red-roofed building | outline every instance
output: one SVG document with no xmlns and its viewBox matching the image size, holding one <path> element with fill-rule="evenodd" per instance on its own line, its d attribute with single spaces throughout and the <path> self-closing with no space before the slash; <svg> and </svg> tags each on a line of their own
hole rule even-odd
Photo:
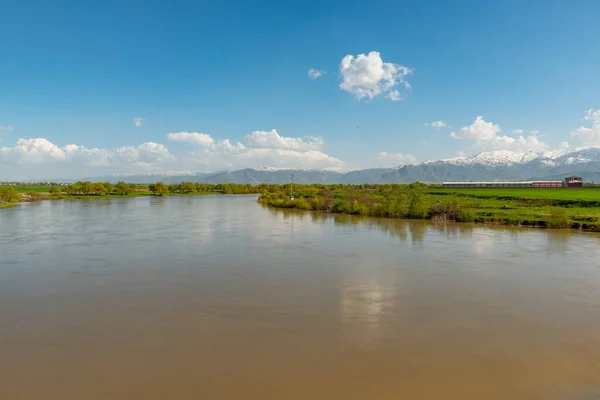
<svg viewBox="0 0 600 400">
<path fill-rule="evenodd" d="M 581 187 L 583 186 L 583 182 L 581 177 L 573 175 L 565 178 L 565 187 Z"/>
</svg>

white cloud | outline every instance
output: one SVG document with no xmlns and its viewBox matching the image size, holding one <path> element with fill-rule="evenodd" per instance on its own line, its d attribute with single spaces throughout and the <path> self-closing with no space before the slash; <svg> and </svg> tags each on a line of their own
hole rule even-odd
<svg viewBox="0 0 600 400">
<path fill-rule="evenodd" d="M 139 128 L 144 126 L 145 122 L 145 119 L 140 117 L 136 117 L 135 119 L 134 117 L 134 125 Z"/>
<path fill-rule="evenodd" d="M 126 146 L 115 149 L 114 153 L 122 162 L 136 164 L 146 166 L 151 166 L 155 164 L 162 164 L 168 162 L 172 162 L 176 161 L 175 156 L 171 155 L 165 145 L 152 142 L 146 142 L 136 147 L 132 146 Z"/>
<path fill-rule="evenodd" d="M 491 140 L 485 141 L 480 141 L 475 145 L 479 151 L 511 150 L 511 151 L 524 153 L 529 152 L 542 152 L 547 151 L 551 148 L 546 143 L 542 141 L 536 136 L 520 136 L 516 138 L 509 136 L 497 136 Z"/>
<path fill-rule="evenodd" d="M 522 129 L 516 129 L 515 131 L 514 129 L 512 133 L 518 135 L 522 135 L 524 132 L 524 130 Z"/>
<path fill-rule="evenodd" d="M 482 116 L 478 116 L 473 123 L 460 129 L 458 133 L 452 131 L 451 135 L 454 139 L 461 140 L 467 139 L 475 141 L 474 150 L 479 151 L 485 151 L 508 150 L 516 152 L 542 152 L 550 150 L 550 146 L 540 139 L 541 133 L 538 131 L 531 131 L 530 135 L 526 136 L 521 134 L 523 130 L 516 130 L 512 133 L 520 135 L 516 137 L 504 135 L 500 136 L 501 130 L 500 126 L 484 120 Z"/>
<path fill-rule="evenodd" d="M 428 126 L 437 129 L 448 127 L 448 124 L 445 122 L 441 120 L 437 120 L 430 123 L 425 123 L 425 126 Z"/>
<path fill-rule="evenodd" d="M 285 137 L 279 135 L 277 131 L 274 129 L 270 131 L 255 131 L 245 137 L 250 147 L 259 148 L 272 148 L 296 150 L 301 151 L 320 150 L 324 143 L 322 138 L 314 137 L 299 138 Z"/>
<path fill-rule="evenodd" d="M 377 154 L 378 161 L 384 166 L 392 166 L 412 164 L 418 162 L 414 156 L 408 154 L 396 153 L 381 152 Z"/>
<path fill-rule="evenodd" d="M 65 159 L 70 163 L 78 166 L 101 167 L 110 167 L 114 155 L 114 151 L 108 149 L 98 148 L 86 148 L 86 147 L 73 144 L 69 144 L 63 147 L 66 156 Z"/>
<path fill-rule="evenodd" d="M 461 128 L 458 133 L 454 132 L 451 133 L 451 137 L 458 140 L 463 139 L 470 139 L 474 140 L 483 141 L 493 140 L 501 130 L 499 126 L 490 122 L 485 121 L 482 116 L 478 116 L 474 122 L 471 125 Z"/>
<path fill-rule="evenodd" d="M 399 91 L 397 90 L 393 90 L 389 92 L 385 97 L 393 101 L 398 101 L 402 99 L 402 97 Z"/>
<path fill-rule="evenodd" d="M 33 139 L 19 139 L 15 147 L 0 147 L 0 162 L 5 163 L 15 163 L 19 164 L 24 163 L 39 164 L 47 162 L 53 162 L 67 159 L 65 151 L 49 141 L 42 138 L 35 138 Z"/>
<path fill-rule="evenodd" d="M 338 87 L 353 94 L 360 100 L 364 98 L 372 99 L 383 94 L 392 101 L 400 100 L 402 97 L 396 86 L 401 85 L 406 89 L 410 89 L 410 84 L 406 81 L 406 77 L 413 71 L 409 68 L 398 64 L 383 62 L 379 52 L 372 51 L 366 55 L 361 53 L 357 56 L 347 55 L 343 58 L 340 64 L 340 73 L 342 77 L 342 82 Z"/>
<path fill-rule="evenodd" d="M 13 131 L 13 127 L 9 125 L 3 125 L 5 126 L 0 126 L 0 131 L 6 131 L 11 132 Z"/>
<path fill-rule="evenodd" d="M 531 136 L 541 136 L 541 131 L 537 130 L 531 130 L 530 133 Z"/>
<path fill-rule="evenodd" d="M 0 147 L 0 163 L 14 169 L 17 174 L 37 174 L 31 178 L 49 177 L 56 178 L 61 176 L 47 174 L 56 174 L 76 178 L 81 178 L 83 174 L 91 173 L 99 168 L 105 173 L 120 172 L 133 172 L 145 170 L 150 168 L 167 167 L 176 160 L 164 145 L 151 142 L 142 143 L 138 146 L 127 146 L 114 149 L 89 148 L 71 143 L 61 147 L 44 138 L 33 138 L 31 139 L 19 139 L 15 146 Z"/>
<path fill-rule="evenodd" d="M 309 151 L 303 152 L 285 149 L 248 148 L 245 152 L 240 153 L 237 160 L 230 160 L 232 168 L 255 167 L 270 166 L 282 168 L 307 168 L 330 169 L 338 169 L 343 167 L 342 161 L 319 151 Z"/>
<path fill-rule="evenodd" d="M 208 146 L 214 144 L 214 139 L 209 135 L 204 133 L 192 132 L 187 132 L 183 131 L 178 133 L 170 133 L 167 135 L 169 140 L 187 142 L 195 144 L 201 146 Z"/>
<path fill-rule="evenodd" d="M 595 110 L 591 109 L 586 112 L 585 120 L 596 122 L 600 122 L 600 109 Z"/>
<path fill-rule="evenodd" d="M 586 145 L 600 145 L 600 109 L 596 110 L 588 110 L 585 117 L 585 121 L 592 121 L 591 127 L 580 126 L 579 128 L 574 129 L 571 133 L 571 137 L 580 141 Z"/>
<path fill-rule="evenodd" d="M 312 79 L 316 79 L 324 75 L 325 73 L 324 71 L 315 69 L 314 68 L 310 68 L 308 71 L 308 76 Z"/>
<path fill-rule="evenodd" d="M 198 150 L 186 157 L 184 162 L 207 169 L 225 169 L 254 168 L 267 166 L 283 168 L 305 168 L 338 169 L 343 167 L 343 163 L 338 159 L 330 156 L 321 151 L 324 142 L 322 138 L 312 137 L 299 138 L 280 136 L 276 130 L 269 131 L 255 131 L 244 137 L 247 145 L 238 142 L 234 144 L 228 139 L 218 141 L 206 134 L 181 132 L 169 134 L 169 139 L 187 141 L 198 146 Z"/>
</svg>

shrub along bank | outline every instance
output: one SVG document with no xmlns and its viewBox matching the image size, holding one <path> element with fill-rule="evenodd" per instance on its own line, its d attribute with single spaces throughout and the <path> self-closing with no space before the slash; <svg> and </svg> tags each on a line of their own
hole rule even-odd
<svg viewBox="0 0 600 400">
<path fill-rule="evenodd" d="M 258 203 L 271 207 L 290 208 L 335 213 L 356 214 L 375 217 L 394 218 L 428 219 L 438 221 L 478 222 L 479 223 L 556 228 L 570 228 L 600 231 L 600 190 L 587 189 L 584 197 L 577 190 L 569 192 L 567 188 L 559 194 L 551 189 L 527 189 L 509 195 L 501 189 L 480 193 L 475 190 L 465 191 L 445 191 L 416 183 L 409 185 L 326 185 L 295 186 L 295 199 L 290 199 L 290 192 L 286 190 L 274 191 L 264 191 L 259 198 Z"/>
</svg>

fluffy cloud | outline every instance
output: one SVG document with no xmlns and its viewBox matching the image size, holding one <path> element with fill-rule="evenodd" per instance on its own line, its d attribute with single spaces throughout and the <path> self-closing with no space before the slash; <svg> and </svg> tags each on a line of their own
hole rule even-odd
<svg viewBox="0 0 600 400">
<path fill-rule="evenodd" d="M 377 154 L 378 161 L 384 166 L 392 166 L 412 164 L 418 162 L 414 156 L 408 154 L 396 153 L 381 152 Z"/>
<path fill-rule="evenodd" d="M 518 135 L 522 135 L 524 132 L 524 130 L 522 129 L 516 129 L 515 131 L 514 129 L 512 133 Z"/>
<path fill-rule="evenodd" d="M 585 120 L 590 121 L 592 121 L 596 123 L 600 122 L 600 109 L 595 110 L 591 109 L 586 112 Z"/>
<path fill-rule="evenodd" d="M 463 139 L 470 139 L 480 141 L 486 141 L 493 140 L 501 130 L 499 126 L 490 122 L 485 121 L 482 116 L 478 116 L 474 122 L 471 125 L 461 128 L 458 133 L 454 132 L 451 133 L 451 137 L 458 140 Z"/>
<path fill-rule="evenodd" d="M 192 132 L 187 132 L 183 131 L 178 133 L 170 133 L 167 135 L 169 140 L 187 142 L 201 146 L 208 146 L 214 144 L 214 139 L 209 135 L 204 133 Z"/>
<path fill-rule="evenodd" d="M 413 71 L 409 68 L 398 64 L 383 62 L 379 52 L 372 51 L 366 55 L 361 53 L 357 56 L 347 55 L 343 58 L 340 64 L 340 73 L 342 78 L 342 82 L 338 87 L 353 94 L 360 100 L 364 98 L 372 99 L 383 94 L 387 98 L 393 101 L 401 100 L 402 96 L 396 87 L 401 84 L 405 89 L 410 89 L 410 85 L 405 78 Z"/>
<path fill-rule="evenodd" d="M 592 123 L 591 127 L 580 126 L 579 128 L 574 129 L 571 133 L 571 137 L 580 141 L 586 145 L 600 145 L 600 109 L 596 110 L 588 110 L 585 117 L 585 121 L 591 121 Z"/>
<path fill-rule="evenodd" d="M 281 136 L 275 129 L 270 131 L 255 131 L 244 137 L 246 145 L 240 142 L 232 143 L 227 139 L 218 141 L 206 134 L 181 132 L 168 134 L 168 139 L 189 142 L 197 146 L 197 150 L 185 157 L 185 162 L 192 165 L 206 169 L 223 169 L 254 168 L 267 166 L 285 168 L 311 168 L 334 169 L 342 168 L 343 164 L 340 160 L 330 156 L 321 151 L 324 143 L 322 138 L 313 137 L 299 138 Z"/>
<path fill-rule="evenodd" d="M 289 168 L 344 169 L 344 162 L 323 152 L 324 140 L 318 137 L 288 137 L 280 135 L 275 129 L 270 131 L 254 131 L 244 137 L 245 145 L 239 142 L 233 143 L 229 140 L 216 140 L 207 134 L 195 132 L 168 133 L 169 140 L 190 143 L 193 147 L 193 151 L 176 157 L 170 153 L 165 145 L 152 142 L 143 143 L 137 146 L 124 146 L 113 149 L 91 148 L 74 144 L 59 146 L 44 138 L 19 139 L 15 146 L 0 147 L 0 164 L 4 164 L 0 178 L 31 179 L 80 178 L 118 173 L 129 173 L 189 169 L 209 171 L 228 169 L 270 167 Z M 395 165 L 412 163 L 416 161 L 414 157 L 398 153 L 383 153 L 378 154 L 379 161 L 386 165 Z"/>
<path fill-rule="evenodd" d="M 433 128 L 439 129 L 443 128 L 448 127 L 447 123 L 441 120 L 437 120 L 430 123 L 425 123 L 425 126 L 429 126 Z"/>
<path fill-rule="evenodd" d="M 5 126 L 0 126 L 0 131 L 6 131 L 11 132 L 13 131 L 13 127 L 8 125 L 3 125 Z"/>
<path fill-rule="evenodd" d="M 255 131 L 245 137 L 250 147 L 257 148 L 272 148 L 294 150 L 301 151 L 320 150 L 324 143 L 322 138 L 314 137 L 299 138 L 285 137 L 279 135 L 277 131 L 274 129 L 270 131 Z"/>
<path fill-rule="evenodd" d="M 147 142 L 137 146 L 128 146 L 115 149 L 92 148 L 71 144 L 60 147 L 44 138 L 34 138 L 30 139 L 19 139 L 14 147 L 0 147 L 0 163 L 10 166 L 21 166 L 17 168 L 25 168 L 29 165 L 38 167 L 38 174 L 50 172 L 45 170 L 39 171 L 39 165 L 49 166 L 57 171 L 70 171 L 70 173 L 82 173 L 98 167 L 111 169 L 120 168 L 137 171 L 158 166 L 164 166 L 176 160 L 164 145 L 151 142 Z"/>
<path fill-rule="evenodd" d="M 308 76 L 312 79 L 316 79 L 324 75 L 326 73 L 323 71 L 312 68 L 311 67 L 308 71 Z"/>
<path fill-rule="evenodd" d="M 166 163 L 175 162 L 176 158 L 169 151 L 165 146 L 165 145 L 152 142 L 146 142 L 136 147 L 132 146 L 126 146 L 115 149 L 114 153 L 117 158 L 122 162 L 150 168 L 154 165 L 162 165 Z"/>
<path fill-rule="evenodd" d="M 457 132 L 452 132 L 451 137 L 457 140 L 462 140 L 466 139 L 475 141 L 474 150 L 479 151 L 509 150 L 517 152 L 543 152 L 551 149 L 548 145 L 540 139 L 541 133 L 538 131 L 531 131 L 530 135 L 526 136 L 521 134 L 517 137 L 502 135 L 498 134 L 502 132 L 500 126 L 484 120 L 483 116 L 478 116 L 474 122 L 470 125 L 462 128 Z M 517 130 L 512 132 L 518 134 L 523 132 L 522 130 Z"/>
<path fill-rule="evenodd" d="M 531 152 L 542 152 L 547 151 L 551 148 L 546 143 L 542 141 L 536 136 L 522 136 L 522 135 L 516 138 L 508 136 L 498 136 L 488 141 L 481 141 L 477 143 L 477 149 L 481 151 L 509 150 L 522 153 Z"/>
<path fill-rule="evenodd" d="M 140 117 L 136 117 L 135 119 L 134 117 L 134 125 L 139 128 L 144 126 L 145 122 L 145 119 Z"/>
<path fill-rule="evenodd" d="M 47 162 L 61 161 L 66 159 L 66 154 L 64 149 L 60 148 L 46 139 L 40 138 L 36 138 L 32 139 L 19 139 L 15 147 L 0 147 L 0 162 L 5 163 L 24 163 L 39 164 Z"/>
</svg>

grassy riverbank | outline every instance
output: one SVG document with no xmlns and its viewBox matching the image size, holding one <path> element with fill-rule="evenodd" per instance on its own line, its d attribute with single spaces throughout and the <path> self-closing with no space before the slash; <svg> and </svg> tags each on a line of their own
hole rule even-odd
<svg viewBox="0 0 600 400">
<path fill-rule="evenodd" d="M 289 192 L 283 191 L 262 193 L 258 201 L 262 204 L 273 207 L 302 209 L 334 213 L 357 214 L 368 216 L 395 218 L 429 219 L 439 221 L 477 222 L 489 224 L 559 228 L 570 228 L 600 231 L 600 190 L 594 189 L 448 189 L 421 187 L 410 187 L 406 185 L 359 185 L 301 186 L 297 185 L 295 199 L 290 201 Z"/>
</svg>

